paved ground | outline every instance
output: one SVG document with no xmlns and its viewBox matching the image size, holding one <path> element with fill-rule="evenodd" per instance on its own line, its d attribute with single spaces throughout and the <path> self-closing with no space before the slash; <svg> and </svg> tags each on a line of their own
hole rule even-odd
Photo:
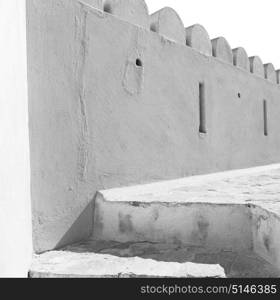
<svg viewBox="0 0 280 300">
<path fill-rule="evenodd" d="M 191 246 L 190 247 L 171 244 L 147 243 L 149 242 L 137 243 L 124 243 L 108 242 L 89 240 L 88 241 L 64 248 L 65 251 L 70 251 L 80 253 L 93 252 L 103 254 L 108 254 L 123 257 L 132 257 L 137 256 L 142 258 L 151 259 L 159 261 L 172 262 L 178 262 L 182 263 L 187 262 L 192 262 L 202 264 L 219 264 L 224 268 L 227 277 L 249 278 L 260 277 L 266 278 L 269 277 L 280 277 L 280 273 L 271 265 L 253 253 L 237 253 L 229 251 L 213 252 L 212 253 L 203 248 Z"/>
</svg>

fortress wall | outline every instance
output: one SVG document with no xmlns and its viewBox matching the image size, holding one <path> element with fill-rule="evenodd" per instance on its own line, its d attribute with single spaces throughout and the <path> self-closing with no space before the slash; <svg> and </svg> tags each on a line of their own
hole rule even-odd
<svg viewBox="0 0 280 300">
<path fill-rule="evenodd" d="M 273 66 L 264 67 L 260 59 L 254 58 L 248 59 L 246 52 L 239 49 L 232 52 L 228 43 L 224 38 L 210 39 L 204 28 L 198 25 L 186 29 L 186 45 L 175 41 L 177 35 L 169 29 L 167 38 L 163 32 L 154 27 L 150 30 L 144 26 L 139 27 L 126 21 L 126 13 L 115 16 L 81 4 L 77 1 L 55 0 L 28 0 L 28 37 L 30 122 L 34 244 L 37 252 L 55 248 L 90 236 L 92 225 L 93 200 L 97 190 L 240 168 L 244 168 L 279 162 L 280 154 L 279 116 L 280 112 L 280 86 L 273 82 Z M 168 21 L 163 19 L 158 23 L 163 31 Z M 182 31 L 177 18 L 172 17 L 178 29 Z"/>
</svg>

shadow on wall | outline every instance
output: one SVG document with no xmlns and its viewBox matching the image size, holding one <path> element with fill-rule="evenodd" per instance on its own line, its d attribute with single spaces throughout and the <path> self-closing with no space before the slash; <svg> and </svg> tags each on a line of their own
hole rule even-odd
<svg viewBox="0 0 280 300">
<path fill-rule="evenodd" d="M 63 236 L 56 245 L 54 249 L 58 249 L 70 244 L 78 241 L 79 242 L 84 240 L 88 238 L 92 235 L 93 231 L 93 220 L 94 202 L 95 196 L 92 201 L 89 203 L 69 229 Z"/>
</svg>

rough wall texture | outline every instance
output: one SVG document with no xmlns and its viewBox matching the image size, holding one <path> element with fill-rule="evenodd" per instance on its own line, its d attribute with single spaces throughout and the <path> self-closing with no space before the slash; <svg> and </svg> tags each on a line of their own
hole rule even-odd
<svg viewBox="0 0 280 300">
<path fill-rule="evenodd" d="M 93 202 L 96 190 L 192 175 L 279 162 L 280 137 L 279 133 L 280 95 L 279 85 L 270 81 L 272 67 L 266 68 L 266 79 L 263 65 L 259 65 L 259 60 L 252 58 L 246 62 L 246 52 L 231 52 L 227 41 L 223 37 L 212 40 L 212 55 L 207 57 L 211 43 L 203 27 L 187 29 L 188 44 L 195 48 L 168 40 L 163 32 L 153 32 L 146 28 L 132 25 L 124 13 L 119 17 L 90 7 L 75 0 L 28 0 L 28 53 L 32 186 L 34 237 L 35 248 L 37 252 L 55 248 L 86 237 L 91 234 Z M 120 1 L 110 7 L 122 5 Z"/>
<path fill-rule="evenodd" d="M 0 47 L 1 51 L 0 62 L 0 80 L 1 84 L 0 95 L 0 162 L 1 166 L 0 171 L 0 277 L 27 277 L 28 271 L 31 263 L 32 251 L 31 207 L 30 186 L 30 171 L 29 148 L 28 123 L 28 105 L 27 94 L 26 51 L 25 1 L 19 0 L 12 1 L 0 1 Z"/>
</svg>

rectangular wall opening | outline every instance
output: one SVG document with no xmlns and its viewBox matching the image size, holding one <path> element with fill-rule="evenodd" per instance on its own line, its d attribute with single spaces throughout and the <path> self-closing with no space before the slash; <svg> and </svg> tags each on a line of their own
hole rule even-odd
<svg viewBox="0 0 280 300">
<path fill-rule="evenodd" d="M 267 136 L 268 136 L 268 113 L 267 102 L 265 99 L 263 102 L 263 112 L 264 128 L 264 135 Z"/>
<path fill-rule="evenodd" d="M 203 83 L 199 83 L 199 117 L 200 121 L 199 132 L 203 134 L 206 134 L 207 132 L 206 119 L 206 101 L 205 84 Z"/>
</svg>

